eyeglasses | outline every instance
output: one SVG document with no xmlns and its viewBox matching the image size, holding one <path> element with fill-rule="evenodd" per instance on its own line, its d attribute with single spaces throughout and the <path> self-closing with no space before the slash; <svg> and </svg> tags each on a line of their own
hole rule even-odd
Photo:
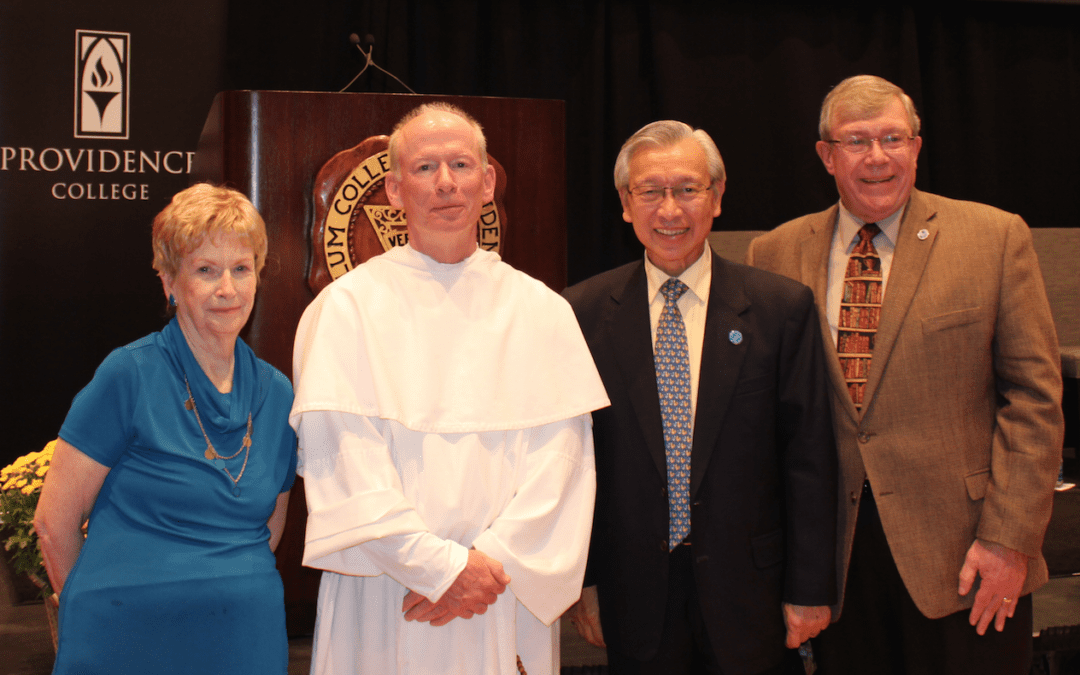
<svg viewBox="0 0 1080 675">
<path fill-rule="evenodd" d="M 860 136 L 849 136 L 841 140 L 827 140 L 831 144 L 838 145 L 847 152 L 853 154 L 862 154 L 868 152 L 874 142 L 878 142 L 884 152 L 897 152 L 906 148 L 909 141 L 913 140 L 915 136 L 908 136 L 900 134 L 891 134 L 876 138 L 868 138 Z"/>
<path fill-rule="evenodd" d="M 643 185 L 627 190 L 643 203 L 648 204 L 658 203 L 664 199 L 666 192 L 670 190 L 673 198 L 677 201 L 683 203 L 689 203 L 694 201 L 714 186 L 712 181 L 708 186 L 695 183 L 686 183 L 671 187 L 650 185 Z"/>
</svg>

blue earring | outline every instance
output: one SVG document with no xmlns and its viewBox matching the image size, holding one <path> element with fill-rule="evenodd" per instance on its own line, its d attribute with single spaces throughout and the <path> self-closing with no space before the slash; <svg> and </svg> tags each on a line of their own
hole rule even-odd
<svg viewBox="0 0 1080 675">
<path fill-rule="evenodd" d="M 174 295 L 170 294 L 169 297 L 169 305 L 173 307 L 177 307 L 177 303 Z"/>
</svg>

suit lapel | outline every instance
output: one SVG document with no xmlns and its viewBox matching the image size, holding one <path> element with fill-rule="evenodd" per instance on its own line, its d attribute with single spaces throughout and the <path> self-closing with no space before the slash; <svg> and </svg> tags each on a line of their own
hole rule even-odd
<svg viewBox="0 0 1080 675">
<path fill-rule="evenodd" d="M 656 465 L 661 477 L 666 477 L 666 459 L 658 391 L 656 382 L 649 314 L 647 281 L 643 262 L 634 268 L 625 286 L 611 293 L 612 312 L 610 323 L 611 339 L 607 341 L 613 348 L 615 359 L 624 376 L 634 415 L 640 427 L 646 446 Z"/>
<path fill-rule="evenodd" d="M 816 222 L 811 220 L 800 244 L 800 280 L 810 287 L 818 303 L 821 315 L 824 316 L 824 307 L 827 290 L 828 257 L 837 215 L 838 207 L 834 207 L 822 213 L 822 219 Z M 823 323 L 827 327 L 827 318 Z"/>
<path fill-rule="evenodd" d="M 822 213 L 820 219 L 811 219 L 806 235 L 801 243 L 800 280 L 811 287 L 816 302 L 823 343 L 826 355 L 826 366 L 830 382 L 845 412 L 852 420 L 857 421 L 859 416 L 847 388 L 847 383 L 840 365 L 839 359 L 828 318 L 827 305 L 829 258 L 839 207 L 835 204 L 832 208 Z"/>
<path fill-rule="evenodd" d="M 900 226 L 881 310 L 881 315 L 868 377 L 864 401 L 864 415 L 871 407 L 884 371 L 923 274 L 939 228 L 934 221 L 937 212 L 930 211 L 918 192 L 914 190 Z"/>
<path fill-rule="evenodd" d="M 743 279 L 731 273 L 730 264 L 714 252 L 712 256 L 712 272 L 699 374 L 691 464 L 690 497 L 694 496 L 703 479 L 738 380 L 746 352 L 745 345 L 734 344 L 731 331 L 739 331 L 743 340 L 754 339 L 747 332 L 746 322 L 739 316 L 751 306 L 743 284 Z"/>
</svg>

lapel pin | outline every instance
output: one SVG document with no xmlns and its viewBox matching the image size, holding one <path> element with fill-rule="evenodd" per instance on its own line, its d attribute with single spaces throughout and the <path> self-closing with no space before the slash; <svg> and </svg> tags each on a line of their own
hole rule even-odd
<svg viewBox="0 0 1080 675">
<path fill-rule="evenodd" d="M 927 229 L 923 228 L 917 233 L 917 237 L 921 240 L 926 240 L 929 236 L 929 232 Z"/>
<path fill-rule="evenodd" d="M 743 336 L 741 332 L 737 330 L 731 330 L 728 336 L 731 343 L 735 345 L 739 345 L 743 340 Z"/>
</svg>

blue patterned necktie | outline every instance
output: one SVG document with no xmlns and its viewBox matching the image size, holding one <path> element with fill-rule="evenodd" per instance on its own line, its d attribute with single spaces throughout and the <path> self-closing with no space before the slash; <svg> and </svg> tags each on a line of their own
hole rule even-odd
<svg viewBox="0 0 1080 675">
<path fill-rule="evenodd" d="M 654 358 L 665 446 L 669 504 L 669 550 L 673 550 L 690 532 L 690 514 L 688 500 L 690 469 L 690 452 L 692 443 L 690 370 L 685 325 L 677 301 L 689 288 L 677 278 L 671 278 L 660 288 L 666 302 L 658 322 Z"/>
</svg>

